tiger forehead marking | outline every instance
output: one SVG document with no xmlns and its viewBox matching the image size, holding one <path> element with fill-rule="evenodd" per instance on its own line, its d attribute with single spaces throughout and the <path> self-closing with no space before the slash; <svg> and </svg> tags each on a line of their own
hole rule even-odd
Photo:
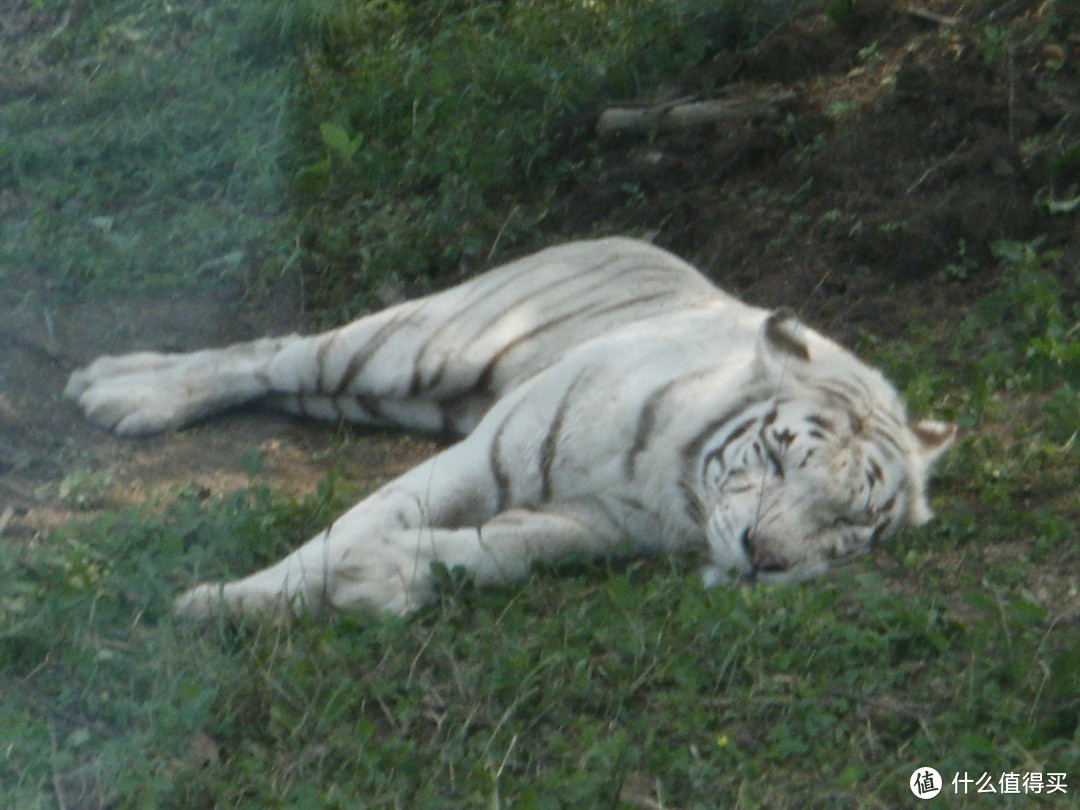
<svg viewBox="0 0 1080 810">
<path fill-rule="evenodd" d="M 93 420 L 126 436 L 176 429 L 226 408 L 257 400 L 290 412 L 367 424 L 456 433 L 460 440 L 367 497 L 282 561 L 238 581 L 200 585 L 180 597 L 178 609 L 191 617 L 308 607 L 365 608 L 405 614 L 432 598 L 432 565 L 460 566 L 483 585 L 522 577 L 531 563 L 573 554 L 608 554 L 629 544 L 640 550 L 691 548 L 702 551 L 706 583 L 745 578 L 784 582 L 804 580 L 869 547 L 900 525 L 929 519 L 926 485 L 931 466 L 953 437 L 952 426 L 927 420 L 910 422 L 893 388 L 880 374 L 785 311 L 773 313 L 746 305 L 718 289 L 687 263 L 649 244 L 618 238 L 560 245 L 491 271 L 441 293 L 391 307 L 320 335 L 271 338 L 184 354 L 141 353 L 100 359 L 72 375 L 66 391 Z"/>
</svg>

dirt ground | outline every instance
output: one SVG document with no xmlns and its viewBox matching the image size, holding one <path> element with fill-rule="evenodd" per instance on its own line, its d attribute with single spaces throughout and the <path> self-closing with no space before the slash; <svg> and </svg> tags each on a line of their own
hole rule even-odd
<svg viewBox="0 0 1080 810">
<path fill-rule="evenodd" d="M 210 495 L 251 483 L 240 458 L 254 450 L 261 458 L 260 477 L 284 491 L 299 494 L 311 491 L 332 465 L 368 483 L 403 472 L 434 449 L 434 443 L 382 433 L 361 434 L 332 425 L 315 424 L 256 410 L 232 413 L 181 432 L 136 440 L 120 439 L 88 422 L 62 392 L 69 372 L 100 354 L 145 349 L 181 351 L 269 334 L 287 333 L 301 327 L 300 296 L 280 288 L 257 302 L 243 297 L 239 290 L 215 290 L 213 295 L 172 299 L 107 300 L 75 305 L 49 304 L 46 295 L 12 297 L 0 292 L 0 499 L 0 535 L 12 540 L 29 539 L 62 521 L 104 508 L 117 508 L 189 484 Z"/>
<path fill-rule="evenodd" d="M 1043 0 L 1011 3 L 964 0 L 911 4 L 887 0 L 854 3 L 854 17 L 842 26 L 830 22 L 816 9 L 776 31 L 748 56 L 722 55 L 688 79 L 686 91 L 715 86 L 736 97 L 788 93 L 792 99 L 769 115 L 736 126 L 696 131 L 651 141 L 614 141 L 605 148 L 628 157 L 622 184 L 639 184 L 647 201 L 625 209 L 610 205 L 619 184 L 580 188 L 567 207 L 568 222 L 584 207 L 614 210 L 600 221 L 608 230 L 653 224 L 659 242 L 694 261 L 723 286 L 758 304 L 793 307 L 828 333 L 843 338 L 862 330 L 888 339 L 911 318 L 946 323 L 997 282 L 988 248 L 994 241 L 1046 238 L 1045 247 L 1063 251 L 1062 267 L 1080 267 L 1080 228 L 1076 211 L 1051 215 L 1042 201 L 1078 195 L 1080 160 L 1064 164 L 1054 155 L 1080 141 L 1080 43 L 1075 35 L 1046 33 L 1051 12 L 1073 17 L 1068 30 L 1077 31 L 1080 6 Z M 1015 32 L 1012 45 L 987 59 L 989 32 L 1008 26 Z M 1079 283 L 1074 269 L 1063 281 L 1075 297 Z"/>
<path fill-rule="evenodd" d="M 719 55 L 686 79 L 685 93 L 739 96 L 790 90 L 790 98 L 770 114 L 730 125 L 649 138 L 629 136 L 606 141 L 601 148 L 625 166 L 619 175 L 571 189 L 551 220 L 547 241 L 594 233 L 655 231 L 656 241 L 696 263 L 723 285 L 756 304 L 793 307 L 814 325 L 842 339 L 864 331 L 888 340 L 911 319 L 946 327 L 966 305 L 996 284 L 988 245 L 996 240 L 1046 237 L 1045 248 L 1063 251 L 1063 281 L 1076 297 L 1080 247 L 1080 214 L 1075 210 L 1052 213 L 1046 202 L 1078 197 L 1080 160 L 1059 161 L 1062 148 L 1080 142 L 1080 45 L 1080 10 L 1068 2 L 941 0 L 909 5 L 898 0 L 866 0 L 840 25 L 814 9 L 776 30 L 750 55 Z M 269 482 L 296 493 L 311 489 L 331 464 L 343 464 L 365 478 L 396 474 L 433 449 L 433 443 L 312 425 L 266 414 L 233 414 L 177 434 L 137 441 L 118 440 L 87 423 L 61 393 L 68 372 L 99 354 L 154 348 L 180 350 L 301 328 L 297 290 L 284 286 L 252 300 L 236 289 L 220 289 L 193 299 L 63 305 L 51 300 L 46 283 L 25 267 L 26 287 L 0 289 L 0 536 L 24 540 L 73 515 L 144 498 L 151 492 L 187 482 L 212 492 L 248 483 L 237 461 L 250 447 L 261 452 Z M 1073 16 L 1072 26 L 1051 26 L 1051 14 Z M 1007 26 L 1013 33 L 1004 45 L 990 34 Z"/>
</svg>

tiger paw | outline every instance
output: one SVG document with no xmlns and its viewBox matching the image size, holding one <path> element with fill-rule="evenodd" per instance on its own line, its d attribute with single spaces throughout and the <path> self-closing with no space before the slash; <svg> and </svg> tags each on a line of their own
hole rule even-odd
<svg viewBox="0 0 1080 810">
<path fill-rule="evenodd" d="M 306 605 L 301 596 L 289 594 L 278 589 L 253 587 L 243 582 L 208 582 L 196 586 L 181 594 L 173 603 L 174 614 L 181 619 L 199 621 L 220 618 L 235 622 L 248 618 L 257 618 L 263 621 L 285 620 L 302 612 Z"/>
<path fill-rule="evenodd" d="M 181 427 L 190 419 L 189 402 L 191 385 L 184 385 L 183 361 L 177 356 L 155 353 L 141 353 L 116 357 L 103 357 L 72 374 L 65 388 L 65 396 L 74 399 L 92 421 L 120 435 L 129 436 L 143 436 Z"/>
</svg>

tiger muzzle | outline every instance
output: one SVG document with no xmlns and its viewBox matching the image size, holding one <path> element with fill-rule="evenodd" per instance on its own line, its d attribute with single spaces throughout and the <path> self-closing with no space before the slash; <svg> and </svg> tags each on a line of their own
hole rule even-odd
<svg viewBox="0 0 1080 810">
<path fill-rule="evenodd" d="M 769 549 L 762 543 L 761 538 L 754 536 L 749 528 L 742 533 L 741 540 L 742 547 L 749 561 L 751 568 L 750 577 L 754 577 L 760 573 L 779 573 L 787 570 L 790 566 L 789 561 L 779 554 Z"/>
</svg>

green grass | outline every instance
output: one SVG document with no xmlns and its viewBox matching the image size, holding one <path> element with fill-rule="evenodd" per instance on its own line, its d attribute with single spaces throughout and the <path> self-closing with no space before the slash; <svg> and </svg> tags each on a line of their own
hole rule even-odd
<svg viewBox="0 0 1080 810">
<path fill-rule="evenodd" d="M 376 288 L 423 289 L 441 272 L 521 248 L 548 214 L 553 193 L 598 159 L 583 136 L 602 103 L 649 92 L 720 49 L 751 42 L 792 10 L 793 0 L 598 0 L 551 0 L 505 3 L 458 0 L 394 3 L 323 0 L 252 0 L 227 6 L 200 0 L 174 4 L 132 0 L 103 0 L 74 13 L 60 0 L 16 0 L 12 12 L 31 22 L 23 36 L 0 42 L 5 60 L 21 66 L 15 90 L 0 103 L 0 179 L 8 193 L 0 213 L 0 263 L 46 268 L 49 286 L 82 297 L 122 291 L 176 291 L 224 280 L 247 283 L 292 268 L 302 257 L 322 307 L 357 306 L 342 299 Z"/>
<path fill-rule="evenodd" d="M 306 50 L 300 64 L 304 89 L 297 100 L 291 173 L 306 212 L 302 239 L 309 252 L 312 274 L 335 305 L 362 292 L 386 285 L 401 290 L 425 289 L 438 274 L 478 266 L 530 244 L 557 194 L 586 170 L 601 164 L 590 129 L 603 104 L 649 94 L 719 50 L 752 42 L 796 7 L 791 0 L 752 2 L 744 0 L 547 0 L 499 3 L 434 0 L 420 4 L 342 3 L 331 0 L 306 0 L 296 6 L 289 23 L 331 45 Z"/>
<path fill-rule="evenodd" d="M 289 88 L 279 43 L 261 29 L 266 13 L 250 2 L 239 12 L 200 2 L 171 5 L 140 0 L 108 0 L 73 10 L 64 24 L 66 2 L 15 2 L 9 13 L 40 22 L 0 45 L 5 61 L 22 66 L 11 74 L 17 89 L 0 102 L 0 183 L 5 189 L 5 204 L 0 216 L 0 263 L 43 269 L 49 290 L 82 297 L 113 293 L 176 291 L 225 280 L 247 281 L 262 264 L 283 265 L 289 251 L 284 178 L 280 168 Z"/>
<path fill-rule="evenodd" d="M 241 574 L 274 559 L 320 527 L 352 497 L 333 476 L 312 496 L 294 502 L 259 485 L 207 502 L 196 493 L 63 527 L 37 545 L 4 548 L 0 578 L 0 805 L 16 808 L 59 808 L 58 796 L 116 808 L 594 807 L 889 808 L 908 805 L 910 772 L 926 764 L 951 774 L 1080 773 L 1080 656 L 1068 589 L 1076 566 L 1077 490 L 1076 319 L 1050 275 L 1057 259 L 1034 245 L 1000 245 L 1003 283 L 950 338 L 915 330 L 903 347 L 865 347 L 903 381 L 913 402 L 959 420 L 965 432 L 934 484 L 940 518 L 925 530 L 907 532 L 873 557 L 805 587 L 702 589 L 689 559 L 654 560 L 542 570 L 514 588 L 478 590 L 450 575 L 439 603 L 407 621 L 358 614 L 314 617 L 285 625 L 189 626 L 169 618 L 170 597 L 195 578 Z M 1078 807 L 1073 785 L 1065 795 L 996 797 L 994 807 Z M 949 806 L 987 807 L 988 798 L 973 793 Z M 1000 308 L 1020 314 L 1000 329 Z M 987 351 L 970 351 L 973 334 Z"/>
<path fill-rule="evenodd" d="M 0 808 L 67 808 L 896 808 L 914 803 L 906 782 L 917 765 L 952 774 L 1069 773 L 1066 795 L 950 797 L 947 807 L 1080 807 L 1080 662 L 1075 605 L 1080 478 L 1078 310 L 1061 283 L 1063 259 L 1032 243 L 998 245 L 1000 289 L 971 307 L 951 333 L 913 325 L 903 344 L 864 341 L 860 349 L 900 382 L 915 411 L 955 419 L 963 433 L 933 483 L 938 521 L 897 538 L 874 556 L 806 587 L 702 590 L 690 559 L 666 559 L 544 569 L 512 589 L 476 590 L 449 572 L 440 602 L 408 621 L 354 614 L 234 628 L 177 624 L 168 613 L 172 596 L 196 579 L 244 574 L 292 549 L 357 496 L 331 476 L 317 494 L 295 501 L 264 487 L 249 458 L 250 488 L 208 500 L 193 492 L 64 526 L 30 545 L 0 545 Z M 86 64 L 64 89 L 65 104 L 17 98 L 0 107 L 0 178 L 19 195 L 22 214 L 4 216 L 3 261 L 47 268 L 51 283 L 80 295 L 245 278 L 256 254 L 286 257 L 295 225 L 275 195 L 295 184 L 289 203 L 308 216 L 307 248 L 324 273 L 356 260 L 356 278 L 325 281 L 328 292 L 365 283 L 423 284 L 431 267 L 486 256 L 516 243 L 543 215 L 545 199 L 595 156 L 575 145 L 575 116 L 601 98 L 638 93 L 712 48 L 755 34 L 722 21 L 703 43 L 699 3 L 382 4 L 351 2 L 250 3 L 239 8 L 112 0 L 53 38 L 39 31 L 44 65 Z M 73 471 L 61 489 L 74 505 L 108 501 L 108 473 Z M 282 68 L 265 50 L 297 48 L 304 91 L 286 96 Z M 641 58 L 659 29 L 676 39 L 659 64 Z M 553 140 L 560 146 L 547 154 L 521 146 Z M 305 51 L 315 35 L 339 47 Z M 553 37 L 567 47 L 562 59 L 549 57 Z"/>
<path fill-rule="evenodd" d="M 619 807 L 633 785 L 675 807 L 895 807 L 905 797 L 907 775 L 919 764 L 951 771 L 1076 770 L 1077 654 L 1047 622 L 1048 612 L 1031 600 L 1022 574 L 1005 570 L 949 572 L 905 558 L 902 572 L 889 578 L 865 569 L 845 572 L 808 588 L 703 590 L 685 565 L 641 562 L 611 572 L 592 568 L 540 574 L 511 591 L 450 592 L 439 605 L 409 622 L 355 615 L 240 631 L 176 626 L 163 614 L 167 596 L 211 548 L 242 571 L 261 538 L 323 519 L 322 506 L 274 504 L 257 491 L 205 506 L 182 502 L 157 517 L 140 512 L 82 527 L 78 542 L 67 532 L 5 564 L 2 695 L 5 807 L 52 807 L 55 788 L 115 807 Z M 211 741 L 216 761 L 193 760 L 195 740 Z"/>
</svg>

